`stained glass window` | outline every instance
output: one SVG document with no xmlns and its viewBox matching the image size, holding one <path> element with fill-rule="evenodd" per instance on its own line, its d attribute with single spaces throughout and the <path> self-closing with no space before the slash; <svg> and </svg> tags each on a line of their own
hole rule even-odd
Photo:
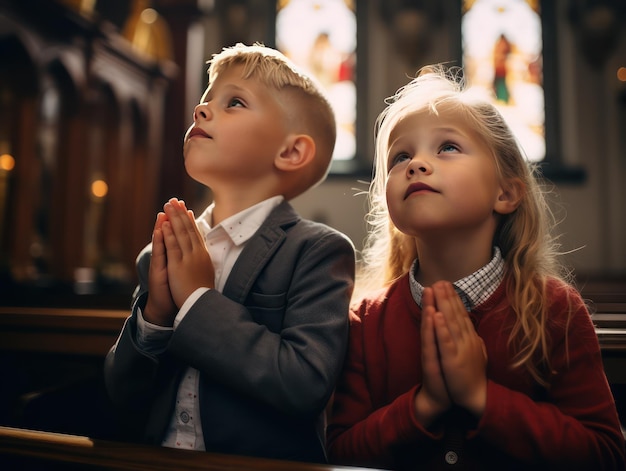
<svg viewBox="0 0 626 471">
<path fill-rule="evenodd" d="M 493 96 L 495 103 L 513 130 L 529 160 L 537 162 L 542 161 L 546 155 L 545 130 L 545 106 L 543 82 L 543 53 L 542 24 L 539 0 L 462 0 L 462 31 L 463 65 L 469 85 L 483 88 Z"/>
<path fill-rule="evenodd" d="M 348 0 L 279 0 L 277 4 L 276 25 L 276 47 L 301 67 L 316 77 L 325 88 L 337 119 L 337 139 L 333 160 L 347 160 L 354 159 L 356 154 L 356 55 L 357 43 L 356 2 Z"/>
</svg>

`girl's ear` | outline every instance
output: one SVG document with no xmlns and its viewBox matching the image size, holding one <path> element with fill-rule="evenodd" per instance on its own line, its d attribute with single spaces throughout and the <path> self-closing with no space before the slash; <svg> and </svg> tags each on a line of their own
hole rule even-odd
<svg viewBox="0 0 626 471">
<path fill-rule="evenodd" d="M 289 135 L 281 152 L 275 157 L 274 164 L 279 170 L 286 171 L 292 171 L 301 169 L 314 160 L 316 148 L 315 142 L 311 136 L 304 134 L 298 135 Z"/>
<path fill-rule="evenodd" d="M 494 207 L 494 212 L 501 214 L 509 214 L 516 210 L 519 205 L 520 204 L 526 190 L 525 184 L 518 178 L 513 178 L 506 181 L 502 186 Z"/>
</svg>

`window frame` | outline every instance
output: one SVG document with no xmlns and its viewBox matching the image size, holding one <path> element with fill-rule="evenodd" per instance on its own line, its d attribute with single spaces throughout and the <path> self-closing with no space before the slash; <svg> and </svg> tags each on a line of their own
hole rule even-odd
<svg viewBox="0 0 626 471">
<path fill-rule="evenodd" d="M 544 127 L 545 145 L 546 153 L 544 159 L 537 163 L 537 168 L 543 177 L 555 183 L 579 184 L 584 182 L 587 177 L 587 172 L 582 166 L 569 164 L 564 157 L 561 142 L 562 136 L 560 114 L 560 107 L 558 55 L 558 38 L 556 10 L 557 6 L 550 0 L 539 0 L 541 22 L 542 28 L 542 50 L 543 62 L 542 66 L 544 98 L 544 110 L 545 114 Z M 458 60 L 459 65 L 463 63 L 463 40 L 461 28 L 463 0 L 458 0 L 459 21 Z"/>
<path fill-rule="evenodd" d="M 368 97 L 364 78 L 367 73 L 368 29 L 369 0 L 354 2 L 356 17 L 356 32 L 357 36 L 355 82 L 356 88 L 355 133 L 356 145 L 354 158 L 342 160 L 333 159 L 330 166 L 328 177 L 363 176 L 371 175 L 372 163 L 367 147 L 368 125 L 367 121 L 368 115 Z M 266 44 L 271 47 L 276 48 L 276 11 L 274 7 Z"/>
</svg>

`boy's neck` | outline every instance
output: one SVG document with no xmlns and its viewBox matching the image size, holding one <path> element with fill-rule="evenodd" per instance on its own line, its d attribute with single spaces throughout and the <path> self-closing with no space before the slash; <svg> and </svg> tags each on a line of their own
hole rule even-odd
<svg viewBox="0 0 626 471">
<path fill-rule="evenodd" d="M 277 195 L 259 195 L 255 197 L 241 198 L 222 198 L 214 194 L 211 226 L 213 227 L 219 224 L 226 219 L 259 203 Z"/>
<path fill-rule="evenodd" d="M 211 227 L 215 226 L 224 220 L 261 202 L 273 197 L 281 194 L 281 189 L 277 184 L 273 175 L 265 176 L 259 175 L 256 180 L 251 180 L 247 178 L 237 180 L 226 176 L 216 177 L 212 182 L 203 182 L 212 189 L 213 201 L 214 206 Z"/>
</svg>

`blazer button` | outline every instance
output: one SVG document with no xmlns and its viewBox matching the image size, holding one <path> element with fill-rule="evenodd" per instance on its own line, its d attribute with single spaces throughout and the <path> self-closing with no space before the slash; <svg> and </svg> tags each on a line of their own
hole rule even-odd
<svg viewBox="0 0 626 471">
<path fill-rule="evenodd" d="M 188 423 L 190 418 L 189 414 L 187 412 L 183 411 L 180 415 L 180 418 L 183 423 Z"/>
<path fill-rule="evenodd" d="M 458 456 L 456 452 L 452 451 L 448 451 L 445 455 L 445 460 L 447 464 L 453 465 L 457 463 L 458 461 Z"/>
</svg>

